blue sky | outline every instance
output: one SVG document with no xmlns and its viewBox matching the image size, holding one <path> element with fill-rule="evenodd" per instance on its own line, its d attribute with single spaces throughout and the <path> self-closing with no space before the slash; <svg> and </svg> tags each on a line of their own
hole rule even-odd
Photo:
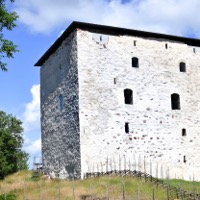
<svg viewBox="0 0 200 200">
<path fill-rule="evenodd" d="M 14 59 L 5 60 L 8 64 L 8 72 L 0 72 L 0 78 L 1 82 L 0 87 L 1 94 L 0 103 L 0 109 L 12 114 L 21 119 L 24 123 L 24 137 L 25 141 L 24 148 L 30 155 L 31 157 L 35 156 L 39 157 L 41 153 L 40 127 L 39 76 L 39 68 L 34 66 L 35 63 L 58 37 L 63 30 L 73 21 L 81 21 L 128 28 L 150 31 L 197 38 L 200 36 L 200 17 L 199 12 L 200 4 L 199 0 L 118 0 L 16 0 L 15 4 L 9 4 L 9 9 L 14 10 L 18 13 L 20 17 L 17 22 L 17 27 L 11 32 L 5 32 L 6 37 L 14 41 L 18 46 L 20 52 L 15 54 Z"/>
</svg>

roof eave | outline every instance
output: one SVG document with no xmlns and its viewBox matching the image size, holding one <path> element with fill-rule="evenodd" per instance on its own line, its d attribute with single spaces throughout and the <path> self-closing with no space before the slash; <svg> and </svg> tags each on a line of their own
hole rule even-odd
<svg viewBox="0 0 200 200">
<path fill-rule="evenodd" d="M 109 26 L 95 24 L 73 21 L 69 26 L 63 33 L 53 44 L 43 55 L 35 64 L 35 66 L 42 66 L 47 59 L 49 58 L 52 53 L 56 51 L 56 50 L 61 44 L 71 33 L 72 32 L 78 28 L 85 30 L 91 30 L 101 33 L 108 33 L 111 35 L 126 35 L 143 37 L 147 38 L 151 38 L 164 39 L 177 42 L 181 42 L 192 46 L 200 47 L 200 40 L 198 39 L 189 38 L 171 35 L 156 33 L 142 31 L 129 29 L 122 28 Z"/>
</svg>

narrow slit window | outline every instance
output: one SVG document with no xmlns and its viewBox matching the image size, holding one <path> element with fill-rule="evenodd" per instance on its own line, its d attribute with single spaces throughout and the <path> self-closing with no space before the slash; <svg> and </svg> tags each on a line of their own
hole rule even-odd
<svg viewBox="0 0 200 200">
<path fill-rule="evenodd" d="M 186 163 L 187 161 L 186 160 L 186 156 L 183 156 L 183 162 Z"/>
<path fill-rule="evenodd" d="M 114 84 L 116 84 L 116 78 L 114 78 Z"/>
<path fill-rule="evenodd" d="M 180 72 L 186 72 L 186 64 L 183 62 L 182 61 L 179 65 L 180 69 Z"/>
<path fill-rule="evenodd" d="M 63 109 L 63 96 L 61 94 L 59 97 L 59 107 L 60 113 Z"/>
<path fill-rule="evenodd" d="M 196 53 L 196 48 L 193 48 L 193 53 Z"/>
<path fill-rule="evenodd" d="M 124 98 L 125 104 L 133 104 L 133 93 L 131 89 L 125 89 L 124 92 Z"/>
<path fill-rule="evenodd" d="M 129 133 L 129 123 L 127 121 L 125 124 L 125 133 Z"/>
<path fill-rule="evenodd" d="M 136 40 L 134 40 L 133 43 L 134 46 L 136 46 Z"/>
<path fill-rule="evenodd" d="M 166 42 L 165 47 L 167 50 L 168 48 L 168 44 Z"/>
<path fill-rule="evenodd" d="M 182 136 L 186 136 L 186 129 L 182 129 Z"/>
<path fill-rule="evenodd" d="M 137 57 L 133 57 L 132 60 L 132 67 L 137 68 L 139 68 L 139 61 Z"/>
<path fill-rule="evenodd" d="M 180 110 L 180 98 L 179 94 L 174 93 L 174 94 L 171 95 L 171 106 L 172 110 Z"/>
</svg>

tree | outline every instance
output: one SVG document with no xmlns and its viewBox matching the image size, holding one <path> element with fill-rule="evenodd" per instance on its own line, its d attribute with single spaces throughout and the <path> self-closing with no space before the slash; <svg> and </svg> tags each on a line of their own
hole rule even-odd
<svg viewBox="0 0 200 200">
<path fill-rule="evenodd" d="M 13 54 L 18 51 L 17 48 L 17 46 L 11 41 L 5 38 L 4 35 L 3 31 L 5 30 L 9 30 L 10 31 L 16 26 L 15 22 L 18 17 L 19 16 L 15 13 L 17 12 L 10 12 L 6 9 L 6 5 L 5 1 L 7 0 L 0 0 L 0 67 L 3 71 L 7 71 L 6 65 L 7 65 L 6 63 L 1 60 L 6 57 L 9 58 L 13 58 Z M 8 0 L 13 3 L 15 1 L 13 0 Z"/>
<path fill-rule="evenodd" d="M 7 175 L 18 171 L 23 169 L 27 169 L 28 167 L 27 163 L 28 159 L 28 154 L 23 151 L 22 152 L 23 139 L 22 134 L 23 130 L 22 126 L 22 122 L 10 114 L 6 114 L 5 112 L 1 111 L 0 112 L 0 179 L 2 179 Z"/>
</svg>

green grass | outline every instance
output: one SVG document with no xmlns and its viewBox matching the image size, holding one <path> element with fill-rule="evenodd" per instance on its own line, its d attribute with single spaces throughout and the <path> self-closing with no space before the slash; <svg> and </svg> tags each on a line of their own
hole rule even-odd
<svg viewBox="0 0 200 200">
<path fill-rule="evenodd" d="M 27 199 L 36 200 L 36 199 L 49 200 L 58 199 L 60 193 L 60 200 L 73 200 L 73 188 L 76 199 L 81 199 L 82 196 L 88 196 L 93 195 L 101 199 L 102 199 L 108 196 L 110 200 L 114 199 L 119 200 L 123 199 L 123 188 L 125 188 L 125 195 L 127 200 L 131 199 L 138 200 L 136 199 L 145 200 L 152 200 L 153 188 L 155 193 L 155 200 L 167 200 L 167 193 L 166 189 L 158 188 L 154 185 L 139 178 L 134 177 L 109 177 L 91 178 L 83 180 L 70 181 L 62 180 L 49 180 L 43 176 L 37 180 L 31 178 L 31 171 L 22 171 L 6 177 L 4 181 L 0 181 L 0 194 L 5 193 L 3 192 L 15 194 L 19 200 Z M 188 189 L 192 192 L 192 182 L 183 181 L 179 180 L 170 180 L 170 184 L 174 186 L 179 186 L 183 185 L 184 189 Z M 200 189 L 200 183 L 197 183 L 198 188 Z"/>
<path fill-rule="evenodd" d="M 165 180 L 164 182 L 166 183 L 169 182 L 170 186 L 173 186 L 181 188 L 189 192 L 194 193 L 195 191 L 193 190 L 200 191 L 200 182 L 192 181 L 188 181 L 176 179 L 172 179 L 168 181 Z"/>
</svg>

